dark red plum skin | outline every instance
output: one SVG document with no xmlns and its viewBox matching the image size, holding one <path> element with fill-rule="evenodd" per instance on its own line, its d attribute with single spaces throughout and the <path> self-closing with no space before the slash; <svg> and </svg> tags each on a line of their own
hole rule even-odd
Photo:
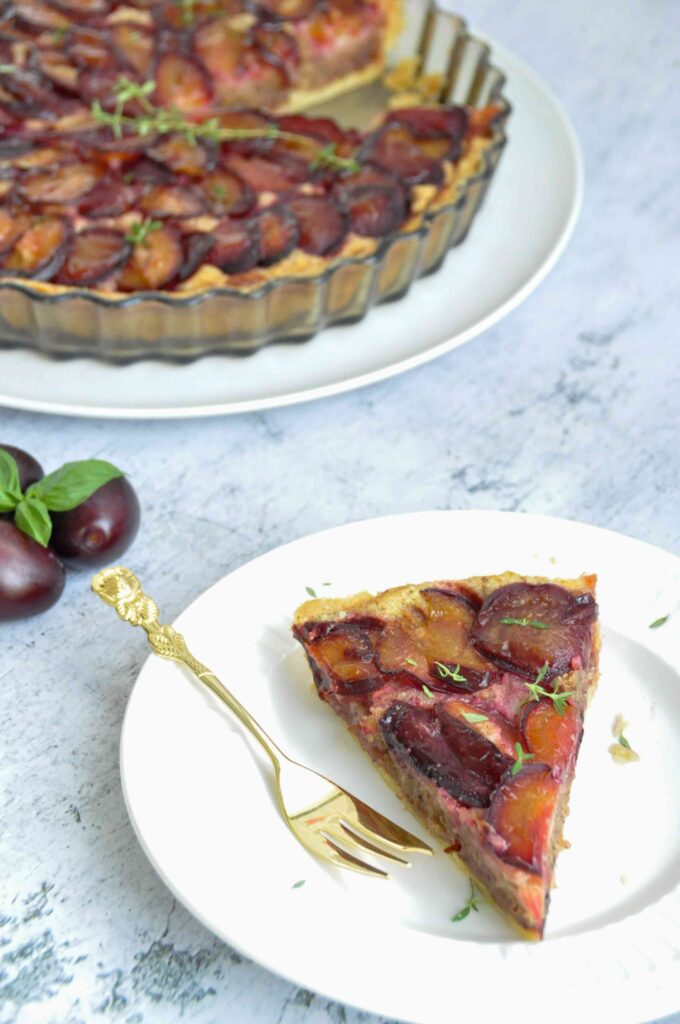
<svg viewBox="0 0 680 1024">
<path fill-rule="evenodd" d="M 1 443 L 0 447 L 14 457 L 18 467 L 21 491 L 25 492 L 28 487 L 42 479 L 45 474 L 42 467 L 33 456 L 23 450 L 12 445 Z"/>
<path fill-rule="evenodd" d="M 467 807 L 488 807 L 494 791 L 509 762 L 491 743 L 468 726 L 443 713 L 440 718 L 439 709 L 431 711 L 397 702 L 390 707 L 380 721 L 380 729 L 386 745 L 396 759 L 405 762 Z"/>
<path fill-rule="evenodd" d="M 94 567 L 110 564 L 126 551 L 136 536 L 140 521 L 140 507 L 135 491 L 124 476 L 107 482 L 82 504 L 67 512 L 51 513 L 53 529 L 50 545 L 71 566 Z"/>
<path fill-rule="evenodd" d="M 59 558 L 50 550 L 20 531 L 12 522 L 2 521 L 0 525 L 0 622 L 31 617 L 47 610 L 60 599 L 65 583 L 65 570 Z"/>
</svg>

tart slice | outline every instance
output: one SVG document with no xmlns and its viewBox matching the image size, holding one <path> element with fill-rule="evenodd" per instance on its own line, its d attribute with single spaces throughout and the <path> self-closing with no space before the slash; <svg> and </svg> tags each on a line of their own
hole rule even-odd
<svg viewBox="0 0 680 1024">
<path fill-rule="evenodd" d="M 566 581 L 506 574 L 398 587 L 373 596 L 365 592 L 345 599 L 320 599 L 306 602 L 296 611 L 293 632 L 305 650 L 319 695 L 339 715 L 401 798 L 526 937 L 542 938 L 557 854 L 565 844 L 561 836 L 583 728 L 583 715 L 597 683 L 599 642 L 594 575 Z"/>
</svg>

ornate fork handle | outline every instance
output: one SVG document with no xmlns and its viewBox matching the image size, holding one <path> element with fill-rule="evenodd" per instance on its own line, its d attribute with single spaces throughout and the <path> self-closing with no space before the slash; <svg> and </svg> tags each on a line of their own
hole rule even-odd
<svg viewBox="0 0 680 1024">
<path fill-rule="evenodd" d="M 182 663 L 231 710 L 258 741 L 270 757 L 278 776 L 284 755 L 267 733 L 236 698 L 216 676 L 190 652 L 183 636 L 171 626 L 159 623 L 159 609 L 155 602 L 145 594 L 136 575 L 125 567 L 115 567 L 101 571 L 92 579 L 92 589 L 105 602 L 115 609 L 120 618 L 132 625 L 142 627 L 146 632 L 149 643 L 160 656 Z"/>
</svg>

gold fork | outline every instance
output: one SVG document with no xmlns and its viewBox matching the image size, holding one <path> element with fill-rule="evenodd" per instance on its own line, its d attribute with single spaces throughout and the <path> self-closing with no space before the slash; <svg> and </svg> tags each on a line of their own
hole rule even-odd
<svg viewBox="0 0 680 1024">
<path fill-rule="evenodd" d="M 114 607 L 120 618 L 134 626 L 142 626 L 155 653 L 184 665 L 230 709 L 265 749 L 274 766 L 278 801 L 284 820 L 297 839 L 312 853 L 339 866 L 377 877 L 389 878 L 385 871 L 356 855 L 364 851 L 408 868 L 410 863 L 392 851 L 433 854 L 428 845 L 327 778 L 288 758 L 242 705 L 215 675 L 191 654 L 183 637 L 172 626 L 159 624 L 159 610 L 154 601 L 145 594 L 136 575 L 122 566 L 101 571 L 92 580 L 92 588 L 104 602 Z"/>
</svg>

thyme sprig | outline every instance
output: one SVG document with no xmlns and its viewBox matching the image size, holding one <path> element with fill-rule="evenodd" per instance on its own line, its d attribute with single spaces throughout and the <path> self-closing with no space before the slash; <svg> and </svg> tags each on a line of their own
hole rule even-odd
<svg viewBox="0 0 680 1024">
<path fill-rule="evenodd" d="M 92 102 L 91 111 L 96 124 L 110 128 L 116 139 L 122 139 L 127 131 L 143 138 L 155 135 L 177 134 L 194 146 L 201 139 L 215 143 L 243 139 L 257 139 L 290 141 L 299 145 L 309 145 L 309 137 L 283 130 L 274 124 L 261 128 L 239 128 L 222 126 L 217 116 L 195 122 L 186 120 L 180 111 L 174 108 L 159 108 L 149 99 L 157 86 L 153 79 L 140 84 L 122 76 L 114 84 L 115 105 L 113 111 L 105 110 L 99 100 Z M 332 144 L 322 148 L 315 156 L 310 166 L 311 170 L 321 167 L 352 173 L 359 171 L 359 164 L 353 157 L 338 157 Z M 125 105 L 136 100 L 140 112 L 133 115 L 124 113 Z"/>
<path fill-rule="evenodd" d="M 534 759 L 534 754 L 524 751 L 520 743 L 516 742 L 514 747 L 516 756 L 516 760 L 511 769 L 511 776 L 516 776 L 521 770 L 527 761 Z"/>
<path fill-rule="evenodd" d="M 460 664 L 457 664 L 453 670 L 443 663 L 436 661 L 435 665 L 438 674 L 441 679 L 449 679 L 455 682 L 464 682 L 468 680 L 460 671 Z"/>
<path fill-rule="evenodd" d="M 136 246 L 141 245 L 146 245 L 149 234 L 162 228 L 162 222 L 157 220 L 153 220 L 147 217 L 144 221 L 133 223 L 129 228 L 128 232 L 125 236 L 125 240 L 131 244 Z"/>
<path fill-rule="evenodd" d="M 479 908 L 478 903 L 480 899 L 479 895 L 476 891 L 472 879 L 469 879 L 470 883 L 470 896 L 464 905 L 451 919 L 452 922 L 459 922 L 468 917 L 471 911 L 479 912 Z"/>
<path fill-rule="evenodd" d="M 533 683 L 524 683 L 531 696 L 531 700 L 537 701 L 544 697 L 553 701 L 555 708 L 559 715 L 564 715 L 567 703 L 567 698 L 573 695 L 573 691 L 548 691 L 540 685 L 547 673 L 549 666 L 547 660 L 538 673 L 536 679 Z"/>
</svg>

